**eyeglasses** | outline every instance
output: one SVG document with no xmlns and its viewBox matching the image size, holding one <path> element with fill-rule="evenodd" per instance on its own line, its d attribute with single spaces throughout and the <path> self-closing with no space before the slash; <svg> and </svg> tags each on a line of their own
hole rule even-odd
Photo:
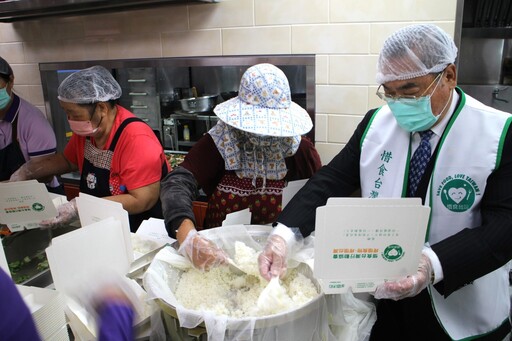
<svg viewBox="0 0 512 341">
<path fill-rule="evenodd" d="M 406 95 L 398 96 L 394 96 L 384 93 L 386 92 L 380 91 L 380 90 L 383 85 L 381 84 L 378 89 L 377 88 L 376 94 L 379 98 L 387 102 L 388 101 L 395 101 L 404 99 L 409 100 L 417 100 L 424 96 L 427 92 L 437 80 L 439 80 L 442 75 L 443 75 L 444 71 L 440 73 L 439 73 L 423 93 L 419 96 Z"/>
</svg>

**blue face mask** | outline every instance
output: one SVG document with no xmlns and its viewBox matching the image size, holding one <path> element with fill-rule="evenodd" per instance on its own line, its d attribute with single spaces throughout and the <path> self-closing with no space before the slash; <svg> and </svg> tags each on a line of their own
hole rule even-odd
<svg viewBox="0 0 512 341">
<path fill-rule="evenodd" d="M 414 132 L 428 130 L 437 122 L 439 116 L 436 116 L 432 113 L 430 96 L 425 96 L 418 99 L 400 99 L 388 101 L 388 104 L 397 122 L 401 128 L 409 132 Z"/>
<path fill-rule="evenodd" d="M 409 98 L 403 97 L 391 98 L 387 97 L 386 101 L 400 127 L 409 132 L 425 131 L 431 128 L 437 121 L 440 115 L 436 116 L 433 114 L 431 104 L 431 97 L 436 90 L 441 81 L 443 73 L 442 73 L 432 82 L 438 81 L 434 89 L 431 94 L 417 98 Z M 449 101 L 447 103 L 441 112 L 443 112 Z M 426 90 L 427 92 L 433 83 Z"/>
<path fill-rule="evenodd" d="M 9 103 L 11 99 L 11 98 L 7 91 L 7 87 L 3 87 L 5 88 L 0 89 L 0 110 L 5 109 Z"/>
</svg>

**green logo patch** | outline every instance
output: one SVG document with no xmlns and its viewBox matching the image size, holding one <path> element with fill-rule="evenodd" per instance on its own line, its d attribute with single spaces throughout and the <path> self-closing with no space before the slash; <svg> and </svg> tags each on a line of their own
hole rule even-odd
<svg viewBox="0 0 512 341">
<path fill-rule="evenodd" d="M 44 205 L 43 205 L 40 203 L 35 203 L 32 205 L 32 209 L 36 211 L 43 211 L 45 209 Z"/>
<path fill-rule="evenodd" d="M 404 255 L 404 251 L 403 251 L 402 247 L 396 244 L 392 244 L 385 248 L 381 255 L 386 261 L 391 262 L 397 261 L 401 259 Z"/>
<path fill-rule="evenodd" d="M 476 195 L 480 195 L 480 191 L 475 181 L 465 174 L 456 174 L 453 176 L 448 176 L 442 181 L 437 190 L 437 196 L 441 196 L 441 201 L 447 209 L 453 212 L 464 212 L 471 208 L 475 202 Z"/>
</svg>

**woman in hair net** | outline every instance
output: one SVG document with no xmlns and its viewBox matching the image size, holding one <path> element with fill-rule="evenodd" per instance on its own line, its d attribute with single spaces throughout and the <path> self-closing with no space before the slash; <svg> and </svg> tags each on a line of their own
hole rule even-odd
<svg viewBox="0 0 512 341">
<path fill-rule="evenodd" d="M 289 83 L 284 73 L 272 64 L 259 64 L 249 68 L 242 76 L 238 96 L 216 106 L 213 111 L 219 119 L 218 123 L 194 145 L 181 164 L 162 181 L 161 197 L 165 222 L 169 234 L 180 242 L 180 252 L 202 271 L 226 262 L 225 253 L 196 231 L 196 223 L 192 208 L 192 202 L 197 197 L 199 188 L 203 189 L 208 198 L 208 206 L 204 223 L 205 228 L 221 226 L 226 214 L 250 208 L 252 224 L 265 224 L 273 222 L 281 210 L 282 191 L 288 181 L 309 178 L 321 165 L 319 156 L 311 141 L 303 135 L 310 131 L 313 125 L 307 112 L 291 100 Z"/>
<path fill-rule="evenodd" d="M 328 197 L 347 197 L 358 189 L 365 198 L 419 197 L 431 210 L 429 226 L 417 273 L 395 281 L 390 281 L 377 286 L 374 295 L 378 300 L 376 321 L 370 340 L 503 340 L 510 331 L 509 263 L 512 258 L 512 144 L 511 115 L 482 104 L 458 88 L 455 62 L 458 51 L 451 37 L 435 25 L 422 24 L 404 27 L 393 34 L 384 42 L 377 64 L 377 94 L 384 102 L 382 107 L 370 110 L 365 116 L 344 149 L 327 165 L 317 172 L 290 202 L 278 218 L 278 226 L 271 235 L 259 259 L 260 273 L 267 278 L 284 275 L 294 237 L 288 227 L 298 227 L 304 237 L 315 230 L 316 207 L 325 205 Z M 384 163 L 385 169 L 381 175 L 377 171 Z M 382 158 L 384 151 L 391 158 Z"/>
<path fill-rule="evenodd" d="M 11 176 L 11 181 L 38 179 L 53 175 L 58 175 L 79 170 L 81 174 L 80 185 L 80 192 L 103 198 L 121 203 L 129 214 L 131 231 L 135 231 L 143 220 L 152 217 L 162 217 L 161 206 L 159 199 L 160 181 L 167 173 L 170 168 L 160 143 L 153 131 L 146 123 L 115 102 L 122 95 L 120 86 L 107 69 L 101 66 L 95 66 L 75 72 L 68 76 L 58 87 L 58 97 L 61 106 L 65 112 L 73 134 L 63 153 L 29 161 Z M 43 223 L 50 226 L 65 224 L 77 218 L 77 211 L 75 201 L 59 206 L 57 218 Z"/>
</svg>

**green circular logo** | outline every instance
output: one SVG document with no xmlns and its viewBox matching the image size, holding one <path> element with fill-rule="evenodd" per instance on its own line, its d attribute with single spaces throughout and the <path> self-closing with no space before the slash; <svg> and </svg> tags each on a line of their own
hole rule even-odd
<svg viewBox="0 0 512 341">
<path fill-rule="evenodd" d="M 40 203 L 35 203 L 32 205 L 32 209 L 36 211 L 43 211 L 45 209 L 44 205 L 43 205 Z"/>
<path fill-rule="evenodd" d="M 475 201 L 475 191 L 469 182 L 463 179 L 455 179 L 448 182 L 443 186 L 441 194 L 441 199 L 444 206 L 449 210 L 453 212 L 463 212 L 467 210 L 472 206 Z"/>
<path fill-rule="evenodd" d="M 404 251 L 403 251 L 402 247 L 396 244 L 392 244 L 385 248 L 385 249 L 381 255 L 386 261 L 391 262 L 397 261 L 401 259 L 404 255 Z"/>
</svg>

